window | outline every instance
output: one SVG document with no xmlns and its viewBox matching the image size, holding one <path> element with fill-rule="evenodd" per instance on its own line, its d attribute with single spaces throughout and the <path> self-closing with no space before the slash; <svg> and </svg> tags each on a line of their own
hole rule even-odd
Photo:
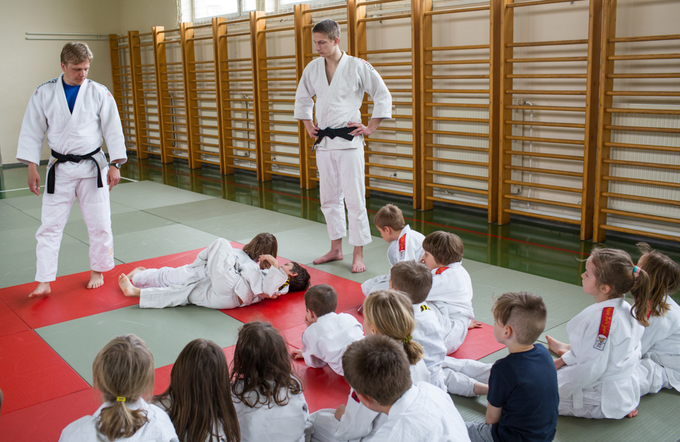
<svg viewBox="0 0 680 442">
<path fill-rule="evenodd" d="M 266 13 L 274 13 L 284 10 L 290 10 L 294 4 L 305 3 L 320 5 L 327 5 L 341 3 L 345 3 L 338 0 L 225 0 L 177 0 L 180 13 L 179 22 L 207 22 L 211 17 L 220 16 L 235 17 L 248 14 L 251 11 L 262 10 Z"/>
</svg>

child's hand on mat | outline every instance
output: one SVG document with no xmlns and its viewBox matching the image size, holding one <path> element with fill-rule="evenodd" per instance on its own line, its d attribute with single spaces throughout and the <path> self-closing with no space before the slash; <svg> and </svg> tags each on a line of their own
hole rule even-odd
<svg viewBox="0 0 680 442">
<path fill-rule="evenodd" d="M 291 356 L 295 359 L 303 359 L 302 350 L 297 349 L 292 351 Z"/>
<path fill-rule="evenodd" d="M 481 328 L 483 324 L 482 322 L 478 321 L 472 319 L 468 327 L 468 329 Z"/>
<path fill-rule="evenodd" d="M 280 267 L 278 262 L 274 256 L 268 254 L 264 254 L 259 256 L 259 260 L 261 264 L 261 268 L 268 268 L 271 266 L 277 269 Z"/>
<path fill-rule="evenodd" d="M 266 293 L 263 293 L 263 294 L 266 298 L 273 299 L 277 299 L 281 294 L 278 292 L 276 292 L 270 295 Z"/>
</svg>

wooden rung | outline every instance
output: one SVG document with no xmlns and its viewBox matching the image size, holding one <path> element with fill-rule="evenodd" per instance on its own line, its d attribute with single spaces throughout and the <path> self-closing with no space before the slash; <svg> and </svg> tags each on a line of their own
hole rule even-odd
<svg viewBox="0 0 680 442">
<path fill-rule="evenodd" d="M 384 152 L 367 149 L 366 154 L 370 156 L 375 155 L 380 156 L 384 156 L 396 158 L 405 158 L 412 159 L 413 155 L 411 154 L 397 153 L 388 152 Z"/>
<path fill-rule="evenodd" d="M 277 130 L 268 130 L 262 129 L 262 132 L 265 133 L 274 134 L 285 135 L 294 136 L 298 136 L 298 132 L 293 132 Z"/>
<path fill-rule="evenodd" d="M 379 143 L 393 144 L 406 145 L 412 146 L 415 142 L 415 141 L 390 140 L 385 139 L 381 139 L 370 137 L 371 138 L 367 138 L 367 141 Z"/>
<path fill-rule="evenodd" d="M 219 148 L 219 144 L 207 143 L 206 142 L 194 141 L 194 144 L 201 146 L 210 147 Z M 215 155 L 219 155 L 219 153 L 215 153 Z M 203 153 L 207 153 L 205 152 L 200 152 Z"/>
<path fill-rule="evenodd" d="M 661 35 L 649 36 L 627 37 L 612 38 L 607 41 L 614 43 L 629 42 L 646 42 L 653 41 L 676 40 L 680 40 L 680 34 L 671 35 Z"/>
<path fill-rule="evenodd" d="M 511 140 L 529 141 L 534 142 L 553 143 L 560 144 L 579 145 L 584 146 L 584 140 L 577 140 L 558 138 L 531 137 L 506 135 L 505 138 Z"/>
<path fill-rule="evenodd" d="M 294 70 L 297 68 L 294 66 L 283 66 L 281 67 L 260 67 L 259 70 L 262 71 L 267 71 L 286 70 Z"/>
<path fill-rule="evenodd" d="M 289 114 L 293 114 L 294 112 L 294 110 L 276 109 L 264 109 L 260 111 L 264 113 L 274 113 Z"/>
<path fill-rule="evenodd" d="M 646 132 L 669 133 L 680 133 L 680 128 L 671 128 L 649 127 L 627 126 L 621 126 L 605 125 L 604 128 L 608 130 L 634 131 Z"/>
<path fill-rule="evenodd" d="M 588 74 L 507 74 L 505 78 L 536 78 L 536 79 L 540 78 L 563 79 L 586 79 Z"/>
<path fill-rule="evenodd" d="M 272 56 L 268 57 L 260 58 L 258 59 L 262 61 L 274 60 L 291 59 L 295 59 L 295 55 L 284 55 L 280 56 Z"/>
<path fill-rule="evenodd" d="M 426 130 L 425 133 L 428 134 L 444 135 L 455 136 L 469 137 L 480 138 L 489 138 L 490 134 L 486 133 L 479 133 L 465 132 L 453 131 L 431 130 Z"/>
<path fill-rule="evenodd" d="M 667 115 L 680 115 L 680 110 L 674 109 L 641 109 L 619 108 L 606 108 L 604 112 L 613 113 L 637 113 L 644 114 Z"/>
<path fill-rule="evenodd" d="M 680 219 L 676 218 L 665 217 L 640 213 L 625 211 L 603 208 L 601 212 L 613 215 L 625 216 L 634 218 L 650 220 L 676 224 L 680 223 Z"/>
<path fill-rule="evenodd" d="M 538 95 L 570 95 L 568 96 L 577 95 L 586 95 L 586 91 L 582 90 L 506 90 L 505 93 L 508 94 Z"/>
<path fill-rule="evenodd" d="M 612 96 L 663 96 L 680 96 L 680 92 L 674 91 L 676 92 L 666 91 L 607 91 L 605 95 Z"/>
<path fill-rule="evenodd" d="M 639 73 L 635 74 L 606 74 L 607 78 L 628 78 L 635 79 L 656 78 L 680 78 L 680 73 L 656 73 L 644 74 Z"/>
<path fill-rule="evenodd" d="M 451 51 L 460 50 L 483 49 L 489 49 L 491 45 L 485 44 L 487 45 L 472 45 L 450 46 L 428 47 L 423 48 L 426 51 Z"/>
<path fill-rule="evenodd" d="M 507 120 L 504 124 L 523 125 L 549 127 L 577 128 L 585 129 L 585 124 L 567 123 L 544 122 L 534 121 L 521 121 Z"/>
<path fill-rule="evenodd" d="M 609 192 L 602 192 L 601 194 L 603 197 L 620 199 L 625 200 L 629 200 L 647 202 L 657 204 L 662 204 L 678 206 L 680 207 L 680 201 L 676 200 L 672 200 L 635 195 L 625 194 L 621 194 Z"/>
<path fill-rule="evenodd" d="M 237 131 L 256 132 L 254 128 L 250 128 L 234 127 L 228 126 L 230 127 L 225 127 L 222 129 L 226 130 Z"/>
<path fill-rule="evenodd" d="M 329 6 L 310 9 L 302 11 L 302 14 L 311 14 L 320 12 L 324 12 L 334 10 L 341 9 L 345 9 L 348 7 L 345 5 L 338 5 L 336 6 Z"/>
<path fill-rule="evenodd" d="M 238 58 L 236 59 L 227 59 L 220 61 L 223 63 L 230 63 L 247 62 L 251 62 L 252 60 L 252 58 Z"/>
<path fill-rule="evenodd" d="M 263 78 L 260 80 L 269 82 L 270 81 L 276 82 L 277 81 L 298 81 L 296 77 L 266 77 L 268 78 Z"/>
<path fill-rule="evenodd" d="M 367 178 L 371 178 L 376 179 L 389 181 L 402 183 L 407 184 L 411 184 L 414 182 L 411 180 L 403 179 L 392 177 L 388 177 L 377 175 L 370 174 L 366 173 L 365 175 Z M 381 189 L 379 190 L 386 191 L 386 189 L 385 189 Z M 390 168 L 386 166 L 385 168 L 389 169 Z M 378 190 L 377 187 L 376 190 Z"/>
<path fill-rule="evenodd" d="M 239 141 L 250 142 L 254 142 L 257 140 L 253 139 L 240 137 L 224 136 L 222 137 L 225 139 L 234 140 Z"/>
<path fill-rule="evenodd" d="M 505 47 L 531 47 L 544 46 L 565 45 L 588 44 L 588 39 L 581 39 L 577 40 L 563 40 L 547 41 L 525 42 L 517 42 L 507 43 Z"/>
<path fill-rule="evenodd" d="M 523 151 L 505 150 L 502 154 L 521 156 L 540 158 L 560 159 L 563 160 L 579 161 L 579 162 L 583 161 L 583 157 L 579 156 L 572 155 L 556 154 L 544 153 Z"/>
<path fill-rule="evenodd" d="M 425 107 L 449 107 L 472 108 L 489 109 L 489 104 L 466 103 L 425 103 Z"/>
<path fill-rule="evenodd" d="M 513 105 L 509 105 L 504 107 L 507 109 L 514 109 L 537 110 L 554 111 L 577 112 L 586 112 L 586 107 L 562 106 L 535 106 Z"/>
<path fill-rule="evenodd" d="M 486 89 L 425 89 L 426 94 L 427 93 L 450 94 L 488 94 L 490 90 Z M 392 91 L 392 89 L 389 90 Z"/>
<path fill-rule="evenodd" d="M 463 160 L 453 159 L 434 157 L 425 157 L 425 161 L 436 161 L 440 163 L 457 164 L 473 166 L 488 167 L 488 162 L 480 162 Z"/>
<path fill-rule="evenodd" d="M 284 152 L 274 151 L 268 151 L 267 154 L 285 156 L 298 158 L 299 156 L 299 154 L 295 153 Z"/>
<path fill-rule="evenodd" d="M 510 194 L 505 194 L 504 198 L 512 200 L 516 200 L 535 203 L 540 204 L 555 205 L 553 206 L 566 207 L 576 209 L 582 209 L 580 204 L 569 203 L 553 200 L 547 200 L 516 195 Z"/>
<path fill-rule="evenodd" d="M 237 102 L 241 101 L 252 102 L 253 100 L 252 96 L 251 98 L 222 98 L 222 101 L 233 101 Z M 248 110 L 251 111 L 253 111 L 253 109 Z M 244 111 L 246 110 L 245 108 Z"/>
<path fill-rule="evenodd" d="M 436 188 L 462 192 L 475 194 L 480 195 L 488 195 L 488 190 L 470 188 L 466 187 L 448 185 L 444 184 L 436 183 L 426 183 L 426 187 Z"/>
<path fill-rule="evenodd" d="M 275 145 L 295 146 L 297 147 L 298 145 L 298 143 L 288 142 L 277 141 L 267 140 L 262 140 L 261 142 L 266 144 Z"/>
<path fill-rule="evenodd" d="M 371 167 L 384 168 L 394 170 L 408 171 L 409 172 L 413 171 L 413 167 L 399 166 L 393 165 L 389 165 L 377 163 L 366 162 L 365 165 L 367 167 Z"/>
<path fill-rule="evenodd" d="M 653 150 L 675 152 L 679 151 L 677 147 L 669 146 L 644 145 L 640 144 L 635 144 L 613 143 L 605 142 L 604 146 L 608 147 L 625 148 L 632 149 L 649 150 Z"/>
<path fill-rule="evenodd" d="M 410 66 L 413 64 L 410 62 L 385 62 L 383 63 L 373 63 L 371 64 L 375 67 L 391 67 L 406 66 Z"/>
<path fill-rule="evenodd" d="M 680 59 L 680 53 L 667 53 L 665 54 L 648 54 L 628 55 L 608 56 L 607 59 L 616 61 L 617 60 L 648 60 L 671 59 Z"/>
<path fill-rule="evenodd" d="M 208 40 L 212 40 L 212 35 L 208 35 L 210 36 L 204 36 L 188 38 L 186 40 L 187 42 L 194 41 Z"/>
<path fill-rule="evenodd" d="M 429 75 L 424 77 L 427 79 L 437 80 L 442 79 L 487 79 L 491 76 L 482 74 L 480 75 Z M 408 79 L 412 78 L 411 76 L 407 76 Z"/>
<path fill-rule="evenodd" d="M 680 240 L 678 236 L 662 234 L 663 233 L 655 233 L 650 231 L 644 230 L 637 230 L 603 224 L 604 225 L 599 225 L 601 229 L 614 231 L 636 235 L 642 235 L 655 238 L 672 241 L 676 241 Z"/>
<path fill-rule="evenodd" d="M 669 170 L 680 170 L 680 165 L 669 164 L 665 163 L 657 163 L 641 162 L 618 160 L 606 159 L 601 162 L 607 164 L 611 164 L 618 165 L 629 166 L 637 168 L 642 168 L 642 167 L 658 169 Z"/>
<path fill-rule="evenodd" d="M 223 34 L 218 37 L 220 38 L 224 38 L 244 36 L 249 36 L 251 35 L 250 31 L 242 31 L 244 32 L 233 33 Z"/>
<path fill-rule="evenodd" d="M 262 123 L 267 124 L 275 124 L 294 125 L 298 126 L 298 121 L 288 121 L 268 120 L 264 120 L 263 118 Z M 231 120 L 239 121 L 255 121 L 252 119 L 237 119 L 231 118 Z"/>
<path fill-rule="evenodd" d="M 435 196 L 426 196 L 425 199 L 428 200 L 447 203 L 451 203 L 464 206 L 473 207 L 481 209 L 486 210 L 488 209 L 488 205 L 471 202 L 470 201 L 451 199 L 447 199 Z"/>
<path fill-rule="evenodd" d="M 266 92 L 295 92 L 298 90 L 295 88 L 264 88 L 260 90 Z"/>
<path fill-rule="evenodd" d="M 542 57 L 540 58 L 526 58 L 506 59 L 506 63 L 527 63 L 550 62 L 588 62 L 588 57 Z"/>
<path fill-rule="evenodd" d="M 276 165 L 298 169 L 300 168 L 299 164 L 285 162 L 272 160 L 265 160 L 264 163 L 269 164 Z M 271 173 L 286 174 L 290 174 L 290 172 L 287 173 L 282 171 L 273 171 L 272 169 Z M 275 154 L 275 151 L 271 153 Z"/>
<path fill-rule="evenodd" d="M 558 170 L 550 169 L 545 169 L 530 167 L 508 165 L 504 167 L 507 170 L 511 170 L 522 171 L 530 173 L 537 173 L 553 175 L 566 176 L 577 177 L 582 178 L 584 173 L 580 172 L 574 172 Z"/>
<path fill-rule="evenodd" d="M 411 48 L 398 48 L 396 49 L 386 49 L 372 50 L 360 51 L 359 53 L 362 55 L 378 54 L 397 53 L 409 53 L 413 52 Z"/>
<path fill-rule="evenodd" d="M 376 17 L 368 17 L 357 20 L 357 23 L 365 23 L 379 21 L 388 20 L 411 19 L 411 13 L 409 12 L 407 13 L 396 14 L 390 15 L 383 15 Z"/>
<path fill-rule="evenodd" d="M 443 176 L 455 178 L 460 178 L 473 180 L 484 181 L 488 181 L 488 177 L 481 176 L 477 175 L 473 175 L 457 173 L 443 171 L 426 169 L 425 173 L 430 175 Z M 440 184 L 434 183 L 430 183 L 433 185 L 430 187 L 435 187 Z"/>
<path fill-rule="evenodd" d="M 667 187 L 680 188 L 680 183 L 667 182 L 661 181 L 649 180 L 632 178 L 620 177 L 607 176 L 603 176 L 602 179 L 608 181 L 621 182 L 634 183 L 641 184 L 658 187 Z"/>
<path fill-rule="evenodd" d="M 189 142 L 187 140 L 183 140 L 171 138 L 167 139 L 166 138 L 166 142 L 173 142 L 185 144 Z M 187 151 L 187 149 L 185 148 L 179 148 L 175 146 L 176 147 L 172 147 L 173 150 L 178 150 Z"/>
<path fill-rule="evenodd" d="M 276 32 L 281 32 L 292 31 L 296 30 L 294 26 L 284 26 L 286 27 L 270 28 L 257 31 L 258 34 L 264 34 Z M 271 17 L 266 17 L 269 18 Z"/>
<path fill-rule="evenodd" d="M 265 103 L 294 103 L 295 101 L 295 99 L 261 99 L 258 101 Z"/>
<path fill-rule="evenodd" d="M 567 187 L 563 186 L 557 186 L 545 184 L 528 182 L 523 181 L 509 180 L 503 180 L 503 183 L 513 185 L 535 188 L 539 188 L 548 190 L 552 190 L 571 193 L 582 193 L 582 190 L 578 188 Z"/>
<path fill-rule="evenodd" d="M 479 7 L 464 7 L 453 9 L 445 9 L 429 11 L 424 12 L 423 15 L 428 16 L 448 14 L 456 13 L 475 12 L 482 11 L 486 11 L 490 10 L 490 6 L 481 6 Z"/>
<path fill-rule="evenodd" d="M 464 146 L 456 145 L 452 145 L 446 144 L 448 145 L 429 143 L 425 143 L 425 146 L 428 147 L 443 149 L 452 150 L 461 150 L 481 152 L 488 153 L 488 148 L 480 147 Z"/>
<path fill-rule="evenodd" d="M 534 1 L 529 1 L 513 3 L 509 3 L 504 6 L 510 8 L 522 7 L 527 6 L 535 6 L 548 4 L 563 3 L 568 3 L 566 2 L 572 3 L 575 1 L 585 1 L 583 0 L 538 0 Z"/>
<path fill-rule="evenodd" d="M 462 60 L 456 60 L 434 61 L 428 61 L 423 64 L 428 65 L 437 66 L 446 65 L 455 65 L 478 64 L 489 64 L 491 60 L 487 59 L 464 59 Z"/>
<path fill-rule="evenodd" d="M 460 122 L 483 123 L 488 123 L 489 119 L 477 118 L 473 118 L 451 117 L 424 117 L 428 121 L 453 121 Z"/>
<path fill-rule="evenodd" d="M 181 131 L 169 130 L 170 129 L 166 130 L 163 132 L 169 133 L 173 133 L 177 134 L 186 135 L 186 131 Z"/>
</svg>

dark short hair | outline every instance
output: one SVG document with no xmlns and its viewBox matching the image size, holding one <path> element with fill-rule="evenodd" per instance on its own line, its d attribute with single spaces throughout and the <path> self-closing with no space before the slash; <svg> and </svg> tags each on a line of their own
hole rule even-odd
<svg viewBox="0 0 680 442">
<path fill-rule="evenodd" d="M 307 290 L 304 296 L 305 304 L 306 309 L 312 311 L 318 318 L 328 313 L 335 312 L 337 305 L 337 294 L 335 290 L 332 286 L 325 284 L 320 284 L 313 286 Z"/>
<path fill-rule="evenodd" d="M 338 23 L 331 19 L 323 19 L 315 24 L 312 30 L 312 33 L 319 33 L 324 35 L 333 40 L 340 37 L 340 27 Z"/>
<path fill-rule="evenodd" d="M 461 238 L 457 235 L 449 232 L 439 231 L 435 231 L 427 236 L 423 242 L 423 249 L 432 255 L 438 264 L 445 265 L 461 261 L 463 256 L 464 248 Z"/>
<path fill-rule="evenodd" d="M 494 303 L 493 308 L 494 320 L 502 326 L 510 325 L 516 334 L 518 343 L 524 345 L 529 345 L 534 343 L 538 338 L 545 328 L 547 313 L 547 309 L 541 297 L 537 295 L 527 292 L 510 292 L 502 294 Z"/>
<path fill-rule="evenodd" d="M 293 266 L 293 272 L 298 274 L 295 276 L 288 276 L 289 288 L 289 292 L 293 292 L 305 290 L 310 286 L 310 275 L 306 269 L 296 262 L 292 262 Z"/>
<path fill-rule="evenodd" d="M 428 267 L 411 259 L 410 261 L 403 261 L 399 262 L 393 266 L 390 271 L 390 285 L 396 290 L 402 291 L 408 296 L 413 304 L 419 304 L 425 301 L 428 295 L 432 285 L 432 273 Z"/>
<path fill-rule="evenodd" d="M 383 406 L 391 406 L 411 387 L 410 366 L 407 356 L 402 346 L 392 338 L 382 335 L 372 335 L 355 342 L 348 346 L 342 358 L 344 374 L 345 379 L 357 393 L 371 398 Z"/>
<path fill-rule="evenodd" d="M 402 230 L 406 224 L 401 210 L 395 205 L 391 204 L 387 204 L 380 209 L 376 214 L 374 218 L 374 224 L 378 227 L 382 229 L 389 227 L 393 230 Z"/>
</svg>

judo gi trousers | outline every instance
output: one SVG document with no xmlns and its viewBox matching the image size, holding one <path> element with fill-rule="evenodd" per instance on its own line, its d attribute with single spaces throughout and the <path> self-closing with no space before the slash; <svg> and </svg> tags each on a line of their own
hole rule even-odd
<svg viewBox="0 0 680 442">
<path fill-rule="evenodd" d="M 82 216 L 88 231 L 89 241 L 89 256 L 91 271 L 104 272 L 114 269 L 113 242 L 111 226 L 111 213 L 108 186 L 105 181 L 107 169 L 101 171 L 104 179 L 104 186 L 98 189 L 96 177 L 71 180 L 60 180 L 58 173 L 56 177 L 54 194 L 43 193 L 43 198 L 41 216 L 41 225 L 36 234 L 37 244 L 36 250 L 37 260 L 35 280 L 39 282 L 50 282 L 56 279 L 59 250 L 64 228 L 68 220 L 73 203 L 77 197 Z"/>
<path fill-rule="evenodd" d="M 493 364 L 484 363 L 479 361 L 467 359 L 458 359 L 446 356 L 442 366 L 443 380 L 449 393 L 467 397 L 472 397 L 476 396 L 474 392 L 474 384 L 477 382 L 488 384 L 491 368 Z"/>
<path fill-rule="evenodd" d="M 362 246 L 371 242 L 370 228 L 366 208 L 365 196 L 364 151 L 362 147 L 354 149 L 318 149 L 316 155 L 317 166 L 319 171 L 321 208 L 326 221 L 329 236 L 332 241 L 347 236 L 344 200 L 347 207 L 349 222 L 349 244 L 355 246 Z"/>
</svg>

